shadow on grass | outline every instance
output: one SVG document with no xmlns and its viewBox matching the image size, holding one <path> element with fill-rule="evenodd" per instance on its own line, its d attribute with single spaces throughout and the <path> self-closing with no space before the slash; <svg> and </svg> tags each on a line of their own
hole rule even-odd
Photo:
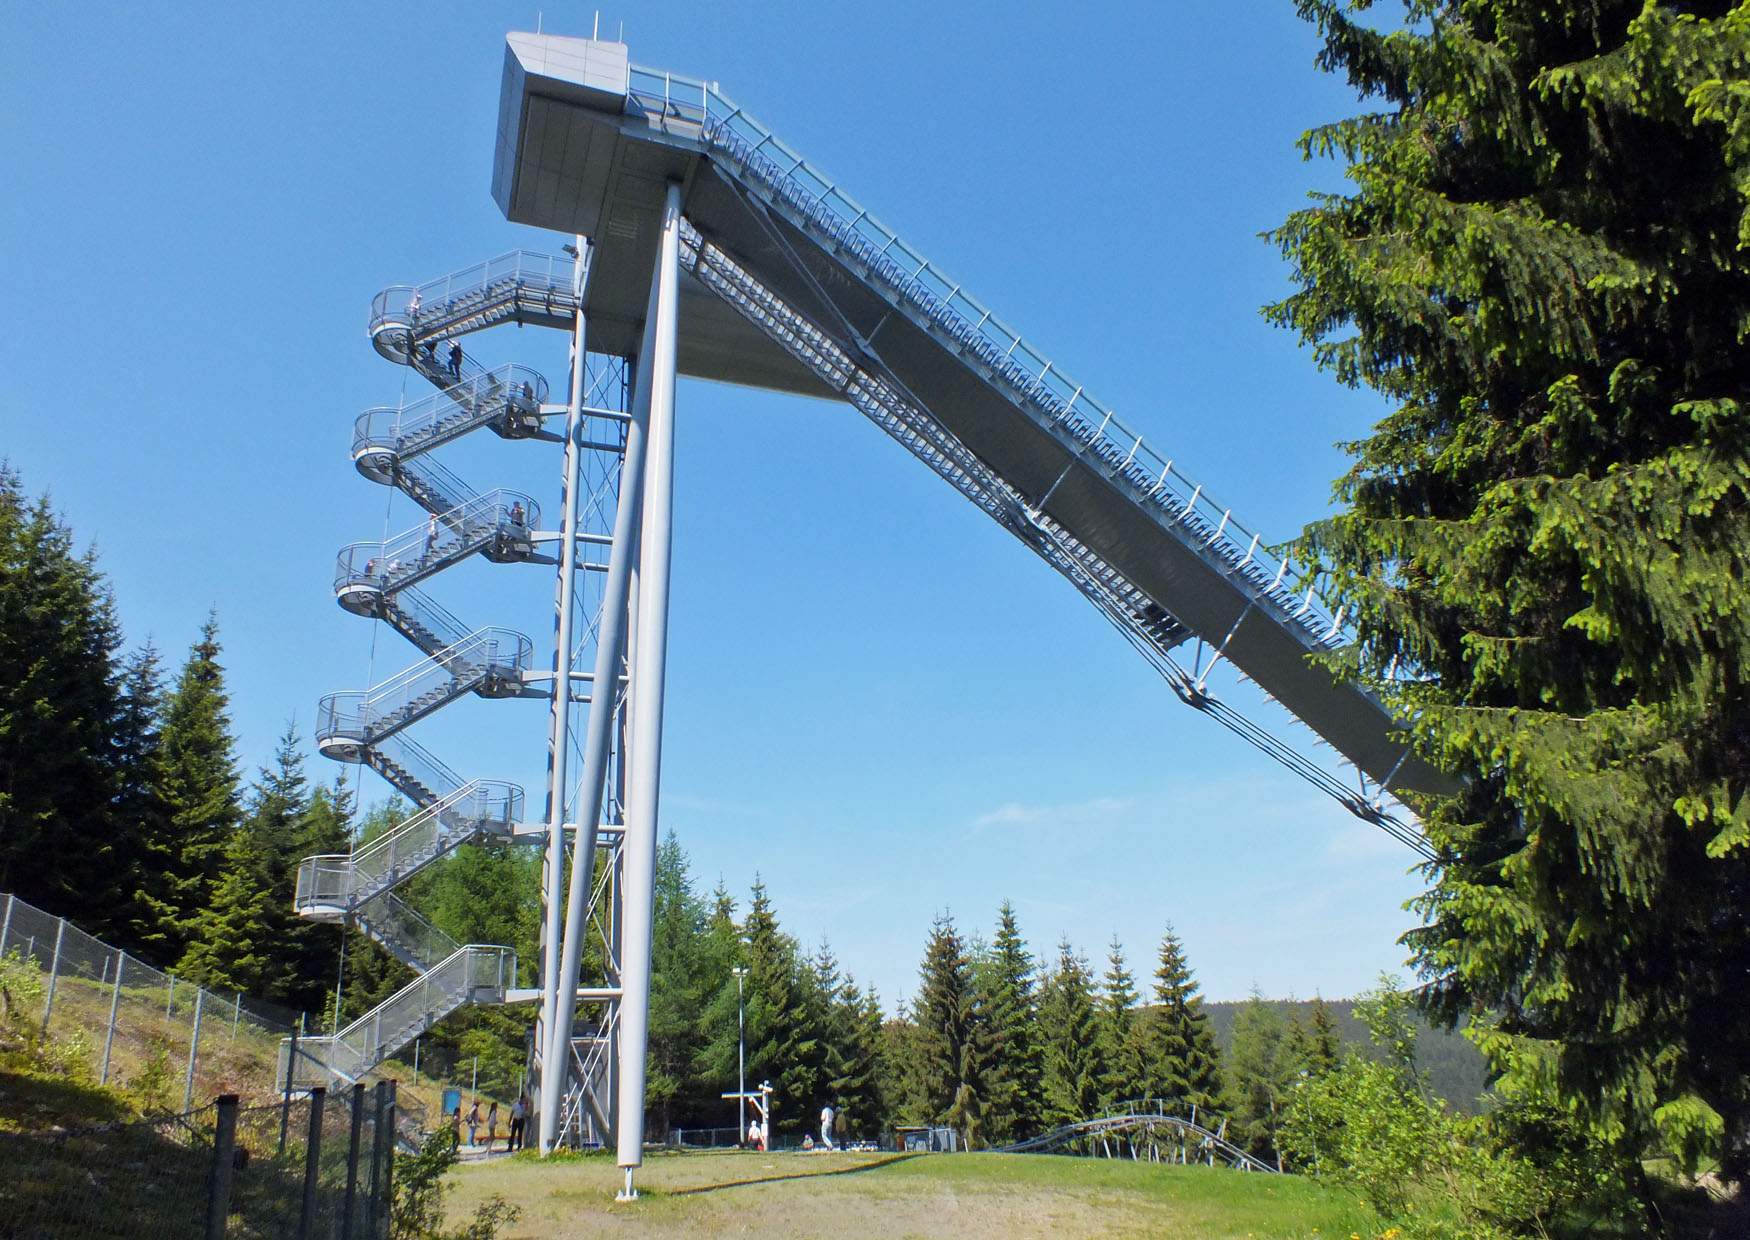
<svg viewBox="0 0 1750 1240">
<path fill-rule="evenodd" d="M 664 1195 L 673 1196 L 697 1195 L 745 1186 L 801 1179 L 848 1176 L 885 1167 L 917 1157 L 916 1153 L 895 1153 L 885 1158 L 848 1167 L 811 1171 L 803 1170 L 720 1183 L 699 1185 L 665 1190 Z"/>
</svg>

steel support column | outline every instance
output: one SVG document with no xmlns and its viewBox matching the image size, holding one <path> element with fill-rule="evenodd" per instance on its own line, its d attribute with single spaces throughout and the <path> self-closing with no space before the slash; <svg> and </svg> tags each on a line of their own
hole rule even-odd
<svg viewBox="0 0 1750 1240">
<path fill-rule="evenodd" d="M 586 239 L 575 236 L 574 286 L 579 295 L 572 339 L 571 374 L 564 447 L 564 501 L 556 601 L 555 674 L 551 693 L 548 786 L 548 831 L 543 874 L 544 919 L 540 983 L 543 991 L 536 1046 L 540 1051 L 540 1151 L 547 1152 L 549 1124 L 557 1121 L 556 1109 L 549 1111 L 548 1098 L 561 1090 L 569 1070 L 569 1055 L 556 1058 L 542 1044 L 551 1040 L 559 994 L 561 914 L 564 876 L 564 823 L 568 787 L 567 764 L 570 745 L 571 675 L 573 664 L 572 623 L 575 601 L 579 493 L 581 488 L 581 450 L 579 445 L 586 369 L 586 324 L 582 306 L 582 289 L 587 276 Z"/>
<path fill-rule="evenodd" d="M 634 1170 L 642 1161 L 655 864 L 657 837 L 671 542 L 679 265 L 680 185 L 668 184 L 654 281 L 655 311 L 648 319 L 638 376 L 649 388 L 648 437 L 639 556 L 639 608 L 636 619 L 635 663 L 631 675 L 632 719 L 631 767 L 623 844 L 624 914 L 621 930 L 621 987 L 617 1137 L 617 1163 L 626 1172 L 621 1198 L 635 1197 Z"/>
<path fill-rule="evenodd" d="M 582 951 L 588 933 L 587 904 L 593 885 L 597 830 L 613 739 L 617 686 L 625 643 L 632 567 L 637 552 L 649 416 L 651 367 L 640 361 L 634 372 L 634 385 L 621 472 L 610 558 L 601 607 L 594 668 L 593 690 L 582 753 L 584 766 L 575 804 L 576 824 L 555 1010 L 544 1053 L 550 1062 L 570 1064 L 570 1033 L 575 1020 Z M 560 1101 L 565 1084 L 562 1075 L 542 1080 L 540 1149 L 545 1154 L 557 1138 Z M 653 281 L 647 306 L 646 329 L 658 316 L 659 281 Z"/>
</svg>

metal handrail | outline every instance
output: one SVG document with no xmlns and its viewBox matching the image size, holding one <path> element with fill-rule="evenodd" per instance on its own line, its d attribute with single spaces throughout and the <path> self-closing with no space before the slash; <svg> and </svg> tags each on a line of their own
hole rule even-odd
<svg viewBox="0 0 1750 1240">
<path fill-rule="evenodd" d="M 516 678 L 531 665 L 532 641 L 525 635 L 505 628 L 485 627 L 365 690 L 342 691 L 325 695 L 319 700 L 318 736 L 351 736 L 366 740 L 379 730 L 405 723 L 403 716 L 415 702 L 436 692 L 451 696 L 462 694 L 488 677 Z"/>
<path fill-rule="evenodd" d="M 1254 596 L 1271 601 L 1276 617 L 1314 646 L 1334 647 L 1349 639 L 1345 630 L 1313 594 L 1318 570 L 1277 555 L 1205 490 L 1160 454 L 992 312 L 761 124 L 709 83 L 633 65 L 628 103 L 658 129 L 702 141 L 805 221 L 817 225 L 933 329 L 945 335 L 1015 393 L 1018 404 L 1093 450 L 1090 464 L 1102 464 L 1113 478 L 1126 480 L 1167 524 L 1183 524 Z"/>
<path fill-rule="evenodd" d="M 546 379 L 532 368 L 514 363 L 473 374 L 444 390 L 399 407 L 379 407 L 368 410 L 355 421 L 353 453 L 355 459 L 370 451 L 400 458 L 425 449 L 427 442 L 435 438 L 433 429 L 450 418 L 459 418 L 470 428 L 506 414 L 524 417 L 536 416 L 549 391 Z"/>
<path fill-rule="evenodd" d="M 526 493 L 500 488 L 474 498 L 384 541 L 364 541 L 347 545 L 338 553 L 335 586 L 336 593 L 354 584 L 374 584 L 386 591 L 394 589 L 396 579 L 423 575 L 432 563 L 446 562 L 501 534 L 525 534 L 539 522 L 539 504 Z M 421 467 L 436 464 L 426 460 Z"/>
<path fill-rule="evenodd" d="M 572 295 L 574 268 L 571 258 L 521 250 L 503 254 L 420 285 L 392 285 L 374 296 L 367 333 L 373 336 L 388 328 L 418 329 L 421 321 L 453 316 L 453 305 L 457 300 L 489 288 L 505 280 L 514 280 L 519 286 Z M 412 308 L 415 294 L 419 297 L 417 309 Z"/>
</svg>

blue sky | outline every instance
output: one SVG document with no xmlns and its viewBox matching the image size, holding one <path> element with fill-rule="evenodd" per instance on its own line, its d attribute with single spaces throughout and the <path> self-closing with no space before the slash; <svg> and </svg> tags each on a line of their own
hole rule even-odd
<svg viewBox="0 0 1750 1240">
<path fill-rule="evenodd" d="M 1115 932 L 1141 973 L 1170 919 L 1210 995 L 1353 993 L 1402 961 L 1403 902 L 1419 890 L 1407 853 L 1181 704 L 1073 590 L 848 407 L 688 381 L 680 390 L 675 558 L 663 809 L 707 886 L 766 879 L 786 926 L 809 945 L 827 936 L 846 967 L 893 1000 L 912 989 L 928 921 L 941 910 L 986 933 L 1001 899 L 1012 898 L 1037 952 L 1066 934 L 1098 961 Z M 357 412 L 426 393 L 370 349 L 363 332 L 371 294 L 520 247 L 555 251 L 562 239 L 506 224 L 487 192 L 504 32 L 536 26 L 535 5 L 11 6 L 0 19 L 1 267 L 8 281 L 0 451 L 98 547 L 131 641 L 152 636 L 176 663 L 209 608 L 219 609 L 240 749 L 252 770 L 293 715 L 306 738 L 321 693 L 364 685 L 413 661 L 411 647 L 334 606 L 328 588 L 337 547 L 415 523 L 415 510 L 354 473 L 345 450 Z M 601 13 L 639 63 L 715 80 L 1271 538 L 1326 512 L 1343 440 L 1364 435 L 1381 406 L 1335 385 L 1257 311 L 1287 288 L 1283 261 L 1259 235 L 1338 174 L 1298 160 L 1298 132 L 1355 107 L 1345 86 L 1313 70 L 1314 40 L 1285 3 L 1190 0 L 1168 6 L 646 5 Z M 535 702 L 463 702 L 420 726 L 420 739 L 467 774 L 542 782 L 545 710 Z M 552 579 L 543 569 L 477 565 L 435 579 L 433 593 L 471 624 L 506 623 L 547 641 Z M 556 499 L 557 459 L 528 444 L 464 445 L 446 460 L 478 485 L 519 485 Z M 477 343 L 483 358 L 534 364 L 563 388 L 563 338 L 504 328 Z M 594 10 L 556 5 L 538 15 L 549 32 L 588 34 Z M 1239 685 L 1227 697 L 1283 722 Z"/>
</svg>

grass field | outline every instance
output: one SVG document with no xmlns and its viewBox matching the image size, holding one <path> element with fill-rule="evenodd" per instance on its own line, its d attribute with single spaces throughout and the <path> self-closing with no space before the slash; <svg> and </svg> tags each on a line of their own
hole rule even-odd
<svg viewBox="0 0 1750 1240">
<path fill-rule="evenodd" d="M 610 1158 L 593 1156 L 545 1164 L 524 1156 L 458 1167 L 450 1206 L 458 1222 L 491 1193 L 523 1205 L 523 1217 L 505 1234 L 517 1238 L 642 1237 L 744 1235 L 780 1240 L 796 1237 L 962 1237 L 979 1240 L 1019 1237 L 1090 1238 L 1132 1237 L 1252 1240 L 1379 1236 L 1380 1224 L 1352 1198 L 1306 1179 L 1047 1155 L 866 1155 L 698 1153 L 649 1156 L 638 1177 L 642 1199 L 621 1205 L 611 1200 L 620 1177 Z"/>
</svg>

